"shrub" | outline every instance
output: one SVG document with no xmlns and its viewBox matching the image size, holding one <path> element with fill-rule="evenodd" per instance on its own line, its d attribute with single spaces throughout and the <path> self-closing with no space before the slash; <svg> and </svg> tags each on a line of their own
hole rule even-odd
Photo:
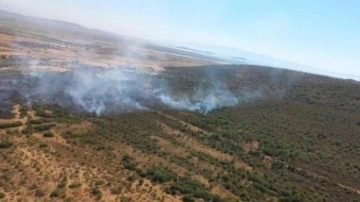
<svg viewBox="0 0 360 202">
<path fill-rule="evenodd" d="M 61 189 L 60 191 L 60 188 L 57 187 L 51 192 L 50 197 L 53 198 L 59 197 Z"/>
<path fill-rule="evenodd" d="M 150 168 L 146 173 L 147 178 L 149 178 L 152 182 L 161 183 L 171 181 L 175 179 L 176 178 L 176 174 L 172 172 L 161 166 L 154 166 Z"/>
<path fill-rule="evenodd" d="M 125 169 L 131 170 L 135 170 L 137 166 L 137 163 L 135 162 L 134 161 L 129 155 L 125 154 L 122 158 L 122 163 Z"/>
<path fill-rule="evenodd" d="M 0 129 L 3 129 L 17 127 L 22 126 L 22 123 L 19 121 L 12 123 L 1 123 L 0 125 Z"/>
<path fill-rule="evenodd" d="M 74 189 L 80 187 L 81 185 L 81 183 L 75 182 L 73 183 L 68 186 L 70 189 Z"/>
<path fill-rule="evenodd" d="M 56 125 L 54 124 L 49 124 L 45 125 L 39 125 L 33 126 L 34 131 L 37 132 L 41 132 L 49 130 Z"/>
<path fill-rule="evenodd" d="M 222 200 L 220 196 L 218 195 L 214 195 L 212 199 L 212 202 L 222 202 Z"/>
<path fill-rule="evenodd" d="M 23 134 L 29 134 L 33 133 L 33 128 L 30 126 L 27 127 L 20 132 Z"/>
<path fill-rule="evenodd" d="M 44 133 L 43 132 L 43 137 L 54 137 L 54 133 L 53 133 L 49 131 Z"/>
<path fill-rule="evenodd" d="M 117 188 L 112 188 L 111 190 L 111 194 L 116 195 L 117 195 L 121 194 L 122 190 L 122 187 L 115 187 Z"/>
<path fill-rule="evenodd" d="M 64 182 L 62 182 L 57 185 L 58 188 L 62 188 L 66 187 L 66 183 Z"/>
<path fill-rule="evenodd" d="M 226 198 L 225 198 L 220 201 L 224 202 L 239 202 L 240 200 L 236 198 L 230 197 Z M 247 199 L 246 201 L 248 201 Z"/>
<path fill-rule="evenodd" d="M 101 180 L 97 180 L 95 183 L 95 186 L 100 186 L 105 184 L 105 182 Z"/>
<path fill-rule="evenodd" d="M 285 168 L 286 168 L 286 164 L 282 161 L 280 160 L 278 160 L 273 163 L 271 168 L 274 170 L 281 170 Z"/>
<path fill-rule="evenodd" d="M 14 144 L 7 139 L 4 140 L 3 139 L 0 143 L 0 149 L 5 149 L 9 148 Z"/>
<path fill-rule="evenodd" d="M 48 121 L 45 119 L 30 119 L 29 121 L 28 119 L 28 124 L 32 124 L 36 125 L 45 123 Z"/>
<path fill-rule="evenodd" d="M 35 197 L 41 197 L 45 196 L 45 195 L 44 191 L 38 189 L 36 190 L 35 191 Z"/>
<path fill-rule="evenodd" d="M 212 196 L 208 189 L 198 181 L 196 180 L 194 180 L 188 177 L 180 177 L 172 184 L 170 188 L 170 192 L 173 193 L 180 192 L 181 194 L 190 195 L 196 198 L 201 198 L 205 200 L 206 201 L 210 201 L 212 198 Z"/>
<path fill-rule="evenodd" d="M 281 197 L 280 200 L 282 202 L 300 202 L 304 200 L 299 196 L 297 195 L 293 195 L 295 196 L 291 196 Z"/>
<path fill-rule="evenodd" d="M 182 198 L 183 202 L 194 202 L 195 201 L 193 197 L 191 196 L 185 195 L 187 196 L 185 196 Z"/>
<path fill-rule="evenodd" d="M 98 200 L 102 198 L 102 194 L 101 190 L 97 187 L 95 187 L 93 188 L 91 194 L 92 192 L 92 196 L 93 194 L 97 200 Z"/>
</svg>

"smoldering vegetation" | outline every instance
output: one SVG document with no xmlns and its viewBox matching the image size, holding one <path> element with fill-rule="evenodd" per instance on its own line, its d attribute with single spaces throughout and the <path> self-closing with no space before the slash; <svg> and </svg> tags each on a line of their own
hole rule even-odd
<svg viewBox="0 0 360 202">
<path fill-rule="evenodd" d="M 260 99 L 282 98 L 289 87 L 301 77 L 300 73 L 277 69 L 262 67 L 240 65 L 235 66 L 212 66 L 190 67 L 169 67 L 164 71 L 152 72 L 129 67 L 109 68 L 103 68 L 84 66 L 80 66 L 68 72 L 54 72 L 35 70 L 24 70 L 19 75 L 4 76 L 0 77 L 0 85 L 9 88 L 9 93 L 1 89 L 0 102 L 4 103 L 7 99 L 16 94 L 22 102 L 28 105 L 39 103 L 54 104 L 79 111 L 100 115 L 104 113 L 125 112 L 140 110 L 165 109 L 171 109 L 193 111 L 205 114 L 217 109 L 238 105 Z"/>
</svg>

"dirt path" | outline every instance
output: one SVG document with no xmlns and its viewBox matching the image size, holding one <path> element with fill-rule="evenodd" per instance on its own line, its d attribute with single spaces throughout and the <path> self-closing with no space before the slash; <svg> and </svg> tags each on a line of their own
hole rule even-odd
<svg viewBox="0 0 360 202">
<path fill-rule="evenodd" d="M 209 132 L 206 131 L 200 128 L 189 123 L 185 122 L 170 115 L 157 111 L 154 111 L 158 114 L 173 121 L 180 123 L 185 126 L 189 129 L 194 132 L 202 132 L 204 134 L 209 135 Z"/>
<path fill-rule="evenodd" d="M 230 161 L 234 161 L 235 165 L 235 167 L 244 169 L 249 171 L 253 170 L 253 168 L 245 163 L 239 160 L 235 160 L 234 157 L 228 154 L 219 151 L 215 149 L 208 146 L 202 144 L 197 140 L 185 134 L 178 130 L 174 129 L 163 123 L 159 123 L 165 133 L 171 135 L 176 138 L 177 141 L 181 143 L 186 147 L 189 149 L 199 152 L 203 153 L 217 159 L 230 162 Z"/>
</svg>

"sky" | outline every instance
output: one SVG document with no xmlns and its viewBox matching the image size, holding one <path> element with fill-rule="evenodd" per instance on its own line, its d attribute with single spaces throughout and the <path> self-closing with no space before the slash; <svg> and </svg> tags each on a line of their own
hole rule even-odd
<svg viewBox="0 0 360 202">
<path fill-rule="evenodd" d="M 226 47 L 256 53 L 321 69 L 325 71 L 360 77 L 360 0 L 354 0 L 245 0 L 117 0 L 0 0 L 0 9 L 15 12 L 21 14 L 73 22 L 92 28 L 159 41 L 181 44 L 200 44 L 218 47 Z"/>
</svg>

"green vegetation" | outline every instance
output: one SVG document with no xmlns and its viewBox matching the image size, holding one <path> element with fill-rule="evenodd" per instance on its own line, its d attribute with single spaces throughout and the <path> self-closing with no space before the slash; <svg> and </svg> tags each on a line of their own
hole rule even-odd
<svg viewBox="0 0 360 202">
<path fill-rule="evenodd" d="M 34 125 L 43 124 L 49 122 L 49 120 L 45 119 L 31 119 L 26 123 Z"/>
<path fill-rule="evenodd" d="M 32 134 L 34 131 L 32 126 L 27 126 L 26 128 L 21 131 L 21 133 L 25 135 L 28 134 Z"/>
<path fill-rule="evenodd" d="M 44 148 L 48 147 L 48 145 L 44 143 L 41 143 L 39 146 L 39 148 Z"/>
<path fill-rule="evenodd" d="M 55 126 L 55 124 L 48 124 L 46 125 L 37 125 L 33 126 L 33 128 L 34 132 L 41 132 L 49 130 Z"/>
<path fill-rule="evenodd" d="M 167 191 L 172 194 L 181 193 L 181 194 L 186 196 L 187 200 L 191 200 L 191 198 L 201 198 L 205 200 L 206 201 L 210 201 L 213 197 L 211 193 L 208 189 L 203 186 L 199 181 L 194 180 L 189 177 L 180 177 L 175 180 L 175 181 L 169 188 Z"/>
<path fill-rule="evenodd" d="M 43 132 L 43 137 L 54 137 L 54 133 L 53 133 L 49 131 L 48 131 L 44 133 Z"/>
<path fill-rule="evenodd" d="M 128 155 L 124 155 L 121 160 L 122 160 L 122 163 L 125 169 L 134 170 L 136 169 L 137 165 L 137 163 Z"/>
<path fill-rule="evenodd" d="M 9 142 L 9 139 L 4 139 L 0 141 L 0 149 L 5 149 L 9 148 L 13 146 L 13 144 L 10 140 Z"/>
<path fill-rule="evenodd" d="M 35 197 L 44 197 L 45 195 L 44 191 L 42 190 L 36 189 L 35 192 Z"/>
<path fill-rule="evenodd" d="M 61 189 L 57 187 L 50 193 L 50 197 L 52 198 L 56 198 L 60 196 L 61 190 Z"/>
<path fill-rule="evenodd" d="M 147 170 L 146 175 L 146 177 L 150 179 L 152 181 L 156 183 L 161 183 L 168 182 L 174 180 L 177 176 L 176 174 L 170 171 L 162 166 L 158 165 L 154 166 L 151 167 L 151 168 Z"/>
<path fill-rule="evenodd" d="M 17 127 L 22 126 L 22 123 L 19 121 L 12 123 L 0 123 L 0 129 L 4 129 Z"/>
<path fill-rule="evenodd" d="M 75 189 L 81 187 L 81 183 L 77 182 L 73 182 L 75 183 L 71 183 L 68 187 L 71 189 Z"/>
<path fill-rule="evenodd" d="M 102 198 L 102 194 L 101 190 L 97 187 L 95 187 L 93 188 L 91 194 L 92 192 L 92 196 L 93 194 L 97 200 L 100 200 Z"/>
</svg>

